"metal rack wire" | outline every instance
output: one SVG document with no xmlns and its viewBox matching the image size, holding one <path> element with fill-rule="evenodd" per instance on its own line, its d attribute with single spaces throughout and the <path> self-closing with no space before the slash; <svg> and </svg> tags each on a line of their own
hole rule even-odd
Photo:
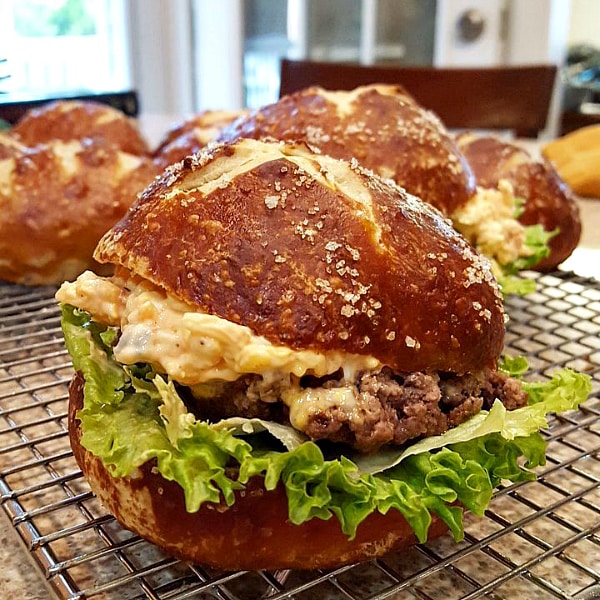
<svg viewBox="0 0 600 600">
<path fill-rule="evenodd" d="M 34 289 L 0 284 L 0 497 L 3 508 L 37 566 L 59 598 L 152 599 L 216 598 L 225 600 L 269 598 L 278 599 L 452 599 L 494 598 L 579 599 L 600 598 L 600 307 L 600 282 L 558 272 L 544 275 L 532 274 L 538 281 L 538 291 L 529 297 L 508 299 L 507 352 L 528 356 L 533 376 L 545 376 L 564 365 L 591 374 L 594 384 L 593 396 L 578 411 L 554 419 L 545 434 L 548 440 L 548 461 L 535 481 L 499 489 L 484 519 L 467 516 L 465 540 L 458 544 L 446 538 L 371 562 L 330 571 L 222 572 L 179 562 L 119 526 L 92 495 L 73 458 L 68 443 L 66 420 L 67 394 L 72 368 L 63 343 L 53 288 Z"/>
</svg>

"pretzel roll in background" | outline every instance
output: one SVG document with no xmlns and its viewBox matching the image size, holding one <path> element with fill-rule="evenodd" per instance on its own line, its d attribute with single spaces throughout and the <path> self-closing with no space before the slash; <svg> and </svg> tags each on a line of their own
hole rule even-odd
<svg viewBox="0 0 600 600">
<path fill-rule="evenodd" d="M 242 139 L 230 144 L 216 145 L 173 166 L 147 188 L 123 218 L 103 236 L 94 254 L 98 262 L 115 265 L 115 276 L 106 279 L 90 272 L 62 285 L 56 296 L 63 307 L 63 327 L 76 372 L 70 388 L 69 432 L 74 454 L 93 491 L 123 525 L 181 559 L 225 569 L 325 568 L 370 559 L 442 534 L 455 522 L 463 500 L 470 506 L 474 481 L 490 486 L 488 476 L 459 475 L 460 470 L 481 469 L 478 460 L 454 463 L 457 479 L 469 477 L 467 497 L 444 490 L 443 499 L 433 498 L 438 486 L 413 491 L 399 468 L 386 472 L 381 466 L 406 445 L 462 426 L 497 399 L 510 411 L 526 404 L 527 398 L 518 381 L 497 370 L 505 332 L 501 296 L 487 260 L 479 255 L 436 209 L 357 164 L 314 153 L 304 144 Z M 476 498 L 491 498 L 491 488 Z M 424 493 L 425 504 L 412 505 Z"/>
<path fill-rule="evenodd" d="M 170 165 L 182 160 L 187 156 L 201 151 L 205 146 L 214 141 L 224 127 L 248 111 L 205 110 L 191 116 L 172 126 L 161 138 L 153 151 L 153 156 L 157 165 L 163 169 Z"/>
<path fill-rule="evenodd" d="M 75 277 L 86 269 L 100 267 L 93 259 L 93 250 L 103 234 L 123 216 L 137 195 L 157 174 L 157 169 L 149 158 L 127 154 L 100 139 L 89 138 L 84 140 L 54 141 L 27 147 L 16 144 L 0 144 L 0 279 L 26 285 L 53 285 Z"/>
<path fill-rule="evenodd" d="M 58 100 L 30 110 L 12 127 L 9 134 L 25 145 L 31 147 L 56 140 L 68 141 L 89 138 L 101 139 L 110 143 L 123 152 L 135 155 L 150 155 L 150 148 L 139 128 L 137 121 L 116 108 L 92 101 L 76 100 Z"/>
<path fill-rule="evenodd" d="M 558 231 L 549 241 L 550 254 L 532 267 L 538 271 L 551 271 L 569 257 L 578 244 L 581 236 L 581 224 L 579 211 L 574 195 L 550 162 L 544 159 L 536 159 L 523 148 L 512 142 L 503 140 L 493 136 L 469 133 L 463 133 L 457 136 L 457 143 L 470 165 L 479 186 L 483 188 L 496 189 L 507 181 L 512 187 L 514 196 L 523 201 L 522 211 L 518 220 L 525 225 L 541 224 L 547 232 Z"/>
<path fill-rule="evenodd" d="M 12 129 L 0 135 L 0 279 L 26 285 L 57 285 L 91 268 L 102 269 L 92 258 L 93 251 L 101 236 L 122 217 L 137 196 L 161 171 L 149 154 L 149 148 L 135 121 L 113 107 L 85 101 L 57 101 L 29 111 Z"/>
<path fill-rule="evenodd" d="M 316 86 L 282 97 L 278 102 L 265 106 L 237 119 L 217 136 L 217 141 L 230 141 L 241 138 L 271 138 L 288 141 L 305 141 L 315 150 L 334 157 L 348 160 L 355 159 L 362 165 L 385 178 L 390 178 L 413 194 L 430 203 L 447 215 L 451 215 L 456 208 L 467 203 L 476 188 L 470 169 L 444 125 L 434 113 L 425 109 L 401 86 L 374 84 L 359 87 L 351 91 L 329 91 Z"/>
</svg>

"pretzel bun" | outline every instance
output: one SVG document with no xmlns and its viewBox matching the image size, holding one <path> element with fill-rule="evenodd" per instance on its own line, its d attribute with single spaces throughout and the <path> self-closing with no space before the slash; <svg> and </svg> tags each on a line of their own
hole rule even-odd
<svg viewBox="0 0 600 600">
<path fill-rule="evenodd" d="M 135 155 L 148 155 L 150 150 L 135 120 L 130 118 L 119 110 L 108 105 L 90 101 L 68 100 L 59 100 L 28 111 L 11 130 L 11 135 L 28 147 L 56 140 L 82 140 L 86 138 L 98 138 L 114 144 L 119 150 Z"/>
<path fill-rule="evenodd" d="M 246 326 L 272 343 L 297 349 L 334 350 L 371 356 L 398 371 L 436 370 L 461 374 L 486 367 L 495 367 L 503 345 L 504 319 L 500 294 L 487 260 L 479 256 L 437 211 L 390 182 L 380 179 L 357 165 L 310 152 L 305 146 L 243 139 L 233 144 L 217 146 L 174 165 L 147 188 L 126 216 L 101 239 L 94 256 L 100 263 L 113 263 L 158 286 L 195 309 Z"/>
<path fill-rule="evenodd" d="M 497 188 L 500 181 L 505 179 L 512 185 L 515 197 L 525 200 L 519 220 L 523 225 L 541 224 L 546 231 L 560 230 L 549 241 L 550 255 L 536 264 L 533 268 L 540 271 L 551 271 L 569 257 L 578 244 L 581 236 L 581 224 L 579 211 L 575 198 L 567 184 L 563 181 L 551 163 L 545 160 L 536 160 L 523 148 L 513 143 L 490 136 L 480 136 L 465 132 L 457 137 L 458 146 L 470 165 L 479 186 L 486 188 Z"/>
<path fill-rule="evenodd" d="M 373 84 L 350 91 L 327 91 L 319 87 L 311 87 L 284 97 L 277 102 L 259 109 L 227 126 L 217 138 L 218 141 L 232 141 L 241 137 L 264 138 L 292 141 L 299 140 L 307 142 L 312 148 L 334 157 L 348 160 L 356 159 L 364 166 L 385 178 L 390 178 L 413 194 L 434 205 L 448 216 L 467 202 L 475 190 L 473 177 L 469 167 L 445 127 L 436 115 L 420 106 L 413 97 L 400 86 Z"/>
<path fill-rule="evenodd" d="M 541 150 L 543 156 L 552 163 L 562 178 L 577 195 L 596 199 L 600 197 L 600 125 L 595 124 L 579 128 L 549 142 L 544 145 Z"/>
<path fill-rule="evenodd" d="M 187 156 L 198 152 L 217 137 L 224 127 L 243 114 L 244 111 L 206 110 L 192 116 L 175 125 L 167 131 L 156 147 L 153 153 L 154 160 L 162 169 L 181 160 Z"/>
<path fill-rule="evenodd" d="M 28 148 L 11 137 L 0 142 L 0 279 L 28 285 L 52 285 L 73 278 L 87 268 L 100 268 L 92 258 L 93 250 L 103 233 L 122 217 L 137 195 L 156 175 L 157 171 L 150 159 L 125 153 L 100 139 L 54 141 Z"/>
</svg>

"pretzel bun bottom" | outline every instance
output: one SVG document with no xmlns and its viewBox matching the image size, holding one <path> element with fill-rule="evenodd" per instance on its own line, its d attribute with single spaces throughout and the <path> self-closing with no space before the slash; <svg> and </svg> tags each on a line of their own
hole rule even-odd
<svg viewBox="0 0 600 600">
<path fill-rule="evenodd" d="M 183 492 L 177 484 L 166 480 L 154 470 L 151 463 L 144 464 L 133 477 L 113 477 L 101 460 L 90 453 L 80 444 L 81 432 L 76 413 L 83 405 L 83 377 L 78 373 L 71 382 L 69 409 L 69 435 L 75 458 L 96 496 L 123 526 L 158 546 L 168 554 L 189 562 L 207 565 L 225 570 L 292 569 L 328 568 L 379 557 L 393 550 L 404 549 L 418 543 L 413 532 L 399 512 L 391 509 L 385 516 L 374 512 L 359 527 L 356 537 L 350 541 L 341 530 L 338 520 L 334 517 L 327 521 L 315 519 L 296 526 L 288 520 L 287 498 L 282 488 L 265 492 L 261 478 L 252 478 L 243 492 L 236 492 L 236 500 L 232 506 L 205 504 L 195 513 L 186 512 Z M 446 525 L 434 515 L 429 532 L 429 540 L 447 532 Z"/>
</svg>

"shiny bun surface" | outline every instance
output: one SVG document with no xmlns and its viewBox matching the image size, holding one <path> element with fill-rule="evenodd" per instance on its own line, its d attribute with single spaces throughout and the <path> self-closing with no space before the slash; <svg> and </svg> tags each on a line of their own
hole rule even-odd
<svg viewBox="0 0 600 600">
<path fill-rule="evenodd" d="M 29 111 L 11 130 L 11 135 L 27 146 L 33 146 L 55 140 L 81 140 L 85 138 L 98 138 L 111 143 L 122 151 L 136 155 L 147 155 L 150 151 L 149 146 L 140 131 L 136 122 L 117 109 L 107 105 L 91 101 L 67 100 L 58 100 Z"/>
<path fill-rule="evenodd" d="M 395 185 L 354 164 L 313 153 L 306 146 L 244 139 L 217 147 L 174 166 L 148 187 L 125 217 L 101 239 L 94 255 L 99 262 L 116 264 L 157 285 L 197 310 L 247 326 L 273 343 L 297 349 L 334 350 L 373 356 L 397 371 L 437 370 L 465 373 L 496 364 L 503 345 L 504 319 L 500 294 L 486 259 L 481 258 L 438 212 Z"/>
<path fill-rule="evenodd" d="M 231 141 L 240 137 L 261 138 L 306 142 L 323 153 L 347 160 L 355 159 L 384 178 L 390 178 L 413 194 L 434 205 L 446 215 L 451 215 L 456 208 L 465 204 L 474 191 L 474 181 L 468 165 L 457 149 L 454 141 L 436 115 L 422 107 L 402 87 L 376 84 L 357 88 L 351 91 L 327 91 L 318 87 L 312 87 L 282 98 L 276 103 L 263 107 L 236 121 L 216 138 L 221 141 Z"/>
</svg>

